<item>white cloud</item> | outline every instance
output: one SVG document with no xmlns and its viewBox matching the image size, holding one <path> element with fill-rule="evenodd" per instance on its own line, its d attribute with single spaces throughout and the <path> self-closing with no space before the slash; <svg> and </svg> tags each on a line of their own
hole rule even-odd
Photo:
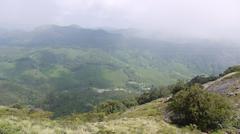
<svg viewBox="0 0 240 134">
<path fill-rule="evenodd" d="M 20 27 L 35 26 L 45 24 L 60 24 L 64 25 L 75 24 L 86 27 L 105 27 L 128 28 L 134 28 L 149 29 L 163 32 L 164 33 L 190 36 L 200 36 L 224 38 L 227 37 L 237 37 L 240 33 L 240 0 L 0 0 L 0 25 L 4 25 Z"/>
</svg>

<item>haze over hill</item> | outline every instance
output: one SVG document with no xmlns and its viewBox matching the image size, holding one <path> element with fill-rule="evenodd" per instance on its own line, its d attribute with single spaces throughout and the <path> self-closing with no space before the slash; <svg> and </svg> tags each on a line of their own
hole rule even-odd
<svg viewBox="0 0 240 134">
<path fill-rule="evenodd" d="M 203 39 L 201 38 L 216 40 L 239 41 L 238 36 L 240 32 L 239 21 L 240 23 L 239 8 L 239 1 L 235 0 L 203 0 L 199 1 L 185 0 L 179 1 L 175 0 L 167 1 L 159 0 L 161 1 L 149 0 L 123 0 L 119 1 L 115 0 L 50 0 L 33 1 L 29 0 L 18 1 L 12 0 L 1 1 L 0 14 L 0 27 L 11 29 L 32 29 L 38 26 L 48 24 L 67 25 L 76 24 L 88 28 L 107 28 L 124 29 L 133 28 L 142 30 L 146 33 L 148 31 L 155 33 L 150 35 L 156 37 L 161 37 L 165 36 L 175 38 L 187 37 L 190 38 L 194 37 Z"/>
<path fill-rule="evenodd" d="M 66 26 L 49 25 L 47 26 L 42 26 L 30 31 L 2 31 L 0 35 L 0 67 L 1 89 L 3 93 L 0 102 L 2 104 L 22 103 L 45 107 L 46 103 L 49 110 L 59 111 L 63 112 L 63 109 L 71 110 L 64 114 L 74 111 L 88 111 L 100 101 L 111 99 L 120 99 L 131 92 L 131 96 L 145 90 L 149 90 L 153 86 L 159 86 L 168 85 L 174 83 L 179 79 L 190 80 L 193 76 L 202 74 L 209 75 L 214 75 L 219 73 L 229 66 L 235 65 L 240 63 L 240 50 L 238 46 L 234 45 L 228 45 L 223 42 L 217 42 L 206 40 L 191 40 L 183 42 L 170 41 L 157 39 L 145 38 L 141 36 L 132 35 L 128 30 L 112 31 L 101 29 L 90 29 L 82 28 L 76 25 Z M 58 105 L 62 100 L 69 103 L 60 107 Z M 77 99 L 81 107 L 72 105 Z M 65 108 L 65 106 L 70 107 L 72 108 Z"/>
<path fill-rule="evenodd" d="M 202 133 L 201 131 L 209 133 L 233 133 L 240 129 L 239 100 L 239 69 L 240 59 L 240 2 L 236 0 L 167 0 L 42 0 L 38 1 L 26 0 L 1 0 L 0 5 L 0 134 L 39 133 L 91 133 L 95 134 L 116 133 L 146 133 L 152 129 L 151 133 Z"/>
</svg>

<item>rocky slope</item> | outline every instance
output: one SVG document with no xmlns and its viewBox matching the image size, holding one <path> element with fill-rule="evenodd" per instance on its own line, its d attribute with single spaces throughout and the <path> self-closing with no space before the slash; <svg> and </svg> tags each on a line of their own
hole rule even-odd
<svg viewBox="0 0 240 134">
<path fill-rule="evenodd" d="M 204 88 L 210 91 L 213 91 L 218 92 L 224 94 L 226 94 L 230 96 L 234 96 L 239 94 L 240 92 L 240 72 L 233 72 L 228 74 L 227 74 L 222 77 L 221 77 L 214 81 L 203 84 Z"/>
</svg>

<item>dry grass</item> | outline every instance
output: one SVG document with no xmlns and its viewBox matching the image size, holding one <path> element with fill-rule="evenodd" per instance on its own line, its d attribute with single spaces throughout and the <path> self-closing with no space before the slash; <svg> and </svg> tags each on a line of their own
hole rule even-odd
<svg viewBox="0 0 240 134">
<path fill-rule="evenodd" d="M 173 125 L 166 123 L 162 118 L 162 112 L 166 105 L 163 99 L 159 99 L 150 103 L 132 108 L 123 113 L 113 114 L 105 118 L 105 120 L 101 122 L 96 122 L 80 124 L 68 125 L 63 125 L 62 123 L 64 120 L 59 121 L 42 118 L 44 119 L 28 117 L 27 112 L 22 112 L 25 110 L 10 109 L 6 107 L 0 107 L 0 112 L 4 111 L 5 115 L 0 117 L 0 134 L 2 129 L 5 133 L 2 134 L 187 134 L 185 133 L 193 134 L 197 134 L 201 132 L 195 130 L 193 131 L 189 128 L 179 128 Z M 13 110 L 16 114 L 11 114 Z M 34 115 L 38 115 L 36 112 Z"/>
</svg>

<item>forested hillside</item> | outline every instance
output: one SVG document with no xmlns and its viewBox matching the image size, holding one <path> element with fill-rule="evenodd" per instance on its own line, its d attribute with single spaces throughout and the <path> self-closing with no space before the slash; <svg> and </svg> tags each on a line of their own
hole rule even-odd
<svg viewBox="0 0 240 134">
<path fill-rule="evenodd" d="M 43 26 L 31 31 L 0 31 L 0 88 L 1 92 L 0 99 L 0 104 L 5 105 L 18 103 L 31 105 L 59 113 L 57 114 L 69 114 L 73 112 L 83 112 L 91 110 L 97 104 L 102 101 L 109 99 L 121 99 L 127 96 L 132 97 L 150 88 L 167 85 L 174 83 L 179 79 L 183 79 L 187 80 L 196 75 L 203 74 L 207 75 L 218 74 L 229 66 L 240 63 L 240 49 L 235 46 L 228 46 L 223 43 L 213 42 L 204 40 L 192 40 L 186 43 L 181 42 L 167 41 L 143 38 L 129 35 L 127 37 L 123 32 L 100 30 L 102 29 L 86 29 L 75 26 L 69 26 L 63 27 L 62 26 Z M 68 111 L 61 111 L 64 109 Z"/>
<path fill-rule="evenodd" d="M 39 134 L 44 133 L 52 134 L 59 133 L 73 134 L 77 133 L 90 134 L 119 134 L 124 133 L 128 134 L 139 133 L 166 134 L 170 133 L 173 134 L 200 134 L 204 133 L 215 134 L 220 134 L 227 133 L 232 134 L 237 133 L 240 127 L 239 108 L 239 89 L 234 88 L 235 90 L 230 86 L 226 86 L 226 83 L 239 81 L 240 79 L 239 75 L 233 75 L 233 73 L 239 73 L 239 66 L 235 66 L 226 70 L 225 73 L 218 76 L 213 80 L 208 77 L 198 76 L 188 82 L 179 81 L 178 83 L 164 87 L 152 89 L 143 93 L 135 98 L 127 97 L 120 101 L 109 100 L 97 105 L 91 112 L 79 113 L 53 118 L 54 116 L 52 112 L 43 111 L 43 110 L 17 104 L 8 107 L 4 106 L 0 106 L 0 132 L 6 134 L 35 133 Z M 213 89 L 217 89 L 224 86 L 223 90 L 228 92 L 222 92 L 222 90 L 210 90 Z M 211 82 L 211 88 L 206 88 L 206 83 L 208 86 Z M 239 82 L 234 85 L 239 88 Z M 208 80 L 201 84 L 200 84 L 203 80 Z M 58 109 L 58 111 L 64 111 L 64 109 Z M 229 94 L 230 92 L 234 92 L 234 94 Z M 75 104 L 79 104 L 78 100 Z"/>
</svg>

